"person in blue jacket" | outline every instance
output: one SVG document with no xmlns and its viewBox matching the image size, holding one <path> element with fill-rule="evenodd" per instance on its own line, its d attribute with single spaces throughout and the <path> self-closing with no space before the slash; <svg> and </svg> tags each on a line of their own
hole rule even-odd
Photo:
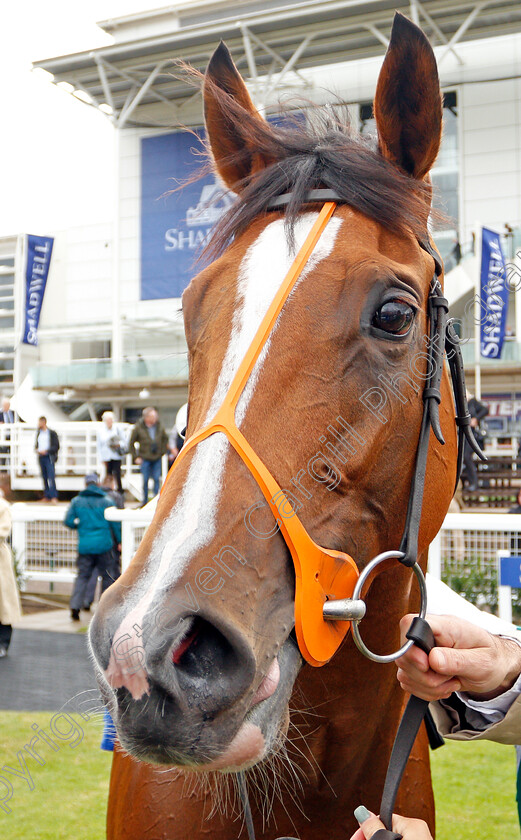
<svg viewBox="0 0 521 840">
<path fill-rule="evenodd" d="M 104 514 L 107 508 L 115 505 L 103 488 L 99 486 L 99 476 L 94 472 L 85 477 L 85 489 L 72 499 L 63 523 L 68 527 L 78 531 L 78 572 L 70 602 L 71 615 L 72 621 L 80 621 L 79 613 L 84 603 L 85 591 L 93 571 L 96 567 L 102 579 L 102 593 L 110 586 L 120 573 L 115 569 L 113 547 L 115 543 L 120 547 L 121 541 L 121 523 L 106 520 Z"/>
</svg>

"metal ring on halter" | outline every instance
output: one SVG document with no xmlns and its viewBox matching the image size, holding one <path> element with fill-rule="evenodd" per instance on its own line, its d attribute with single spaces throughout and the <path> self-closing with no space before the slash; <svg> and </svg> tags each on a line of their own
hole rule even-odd
<svg viewBox="0 0 521 840">
<path fill-rule="evenodd" d="M 359 620 L 353 620 L 351 629 L 354 641 L 359 650 L 367 657 L 375 662 L 384 663 L 388 663 L 397 659 L 405 653 L 415 642 L 408 640 L 399 650 L 393 653 L 385 655 L 378 655 L 369 650 L 361 638 L 358 626 Z M 354 589 L 353 596 L 353 600 L 360 599 L 362 589 L 367 579 L 373 570 L 380 564 L 389 559 L 400 559 L 404 557 L 404 553 L 400 551 L 386 551 L 376 556 L 361 572 Z M 417 562 L 411 567 L 417 578 L 420 589 L 421 600 L 419 616 L 425 619 L 427 604 L 427 590 L 425 578 L 421 568 Z"/>
</svg>

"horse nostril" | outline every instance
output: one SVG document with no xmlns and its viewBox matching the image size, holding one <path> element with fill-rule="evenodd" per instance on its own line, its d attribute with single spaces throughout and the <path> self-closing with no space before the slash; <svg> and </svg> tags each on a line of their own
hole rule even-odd
<svg viewBox="0 0 521 840">
<path fill-rule="evenodd" d="M 230 671 L 237 663 L 237 657 L 232 646 L 222 633 L 210 623 L 203 619 L 195 618 L 190 631 L 172 653 L 172 661 L 174 665 L 180 672 L 191 678 L 204 677 L 211 675 Z"/>
<path fill-rule="evenodd" d="M 194 627 L 187 635 L 172 653 L 172 660 L 174 665 L 182 664 L 182 659 L 189 649 L 198 645 L 198 628 Z"/>
</svg>

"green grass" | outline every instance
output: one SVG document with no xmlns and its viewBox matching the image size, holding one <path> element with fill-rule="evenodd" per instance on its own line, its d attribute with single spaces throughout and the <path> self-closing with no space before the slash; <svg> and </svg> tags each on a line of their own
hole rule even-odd
<svg viewBox="0 0 521 840">
<path fill-rule="evenodd" d="M 40 755 L 46 766 L 41 766 L 33 759 L 27 756 L 27 767 L 32 777 L 34 789 L 30 790 L 26 780 L 0 770 L 0 839 L 5 840 L 104 840 L 107 794 L 112 754 L 100 749 L 101 728 L 100 719 L 93 716 L 87 723 L 77 715 L 71 715 L 83 732 L 81 741 L 81 731 L 70 726 L 65 719 L 56 720 L 54 724 L 64 735 L 70 735 L 68 740 L 52 737 L 59 746 L 59 751 L 55 752 L 47 744 L 40 748 Z M 50 728 L 53 712 L 0 712 L 0 768 L 7 764 L 16 769 L 21 770 L 17 754 L 35 735 L 31 724 L 37 724 L 47 734 L 53 734 Z M 10 779 L 13 789 L 12 799 L 5 804 L 12 809 L 7 815 L 1 806 L 7 790 L 1 777 Z M 37 752 L 42 743 L 42 739 L 34 746 Z M 70 746 L 77 738 L 78 742 L 74 748 Z"/>
<path fill-rule="evenodd" d="M 516 764 L 514 747 L 482 741 L 470 743 L 447 741 L 445 746 L 431 754 L 431 760 L 437 812 L 437 827 L 436 840 L 497 840 L 504 837 L 513 840 L 520 837 L 516 800 Z"/>
<path fill-rule="evenodd" d="M 0 802 L 7 792 L 1 776 L 10 778 L 13 788 L 13 796 L 7 804 L 12 810 L 8 815 L 0 808 L 0 839 L 5 840 L 104 840 L 106 806 L 111 759 L 111 754 L 100 750 L 101 725 L 98 717 L 86 722 L 74 714 L 73 719 L 83 732 L 83 738 L 73 749 L 69 744 L 76 738 L 80 739 L 82 733 L 77 730 L 69 740 L 54 739 L 61 747 L 56 753 L 48 746 L 41 747 L 41 757 L 46 763 L 43 767 L 27 756 L 27 766 L 34 782 L 34 789 L 30 791 L 27 782 L 0 769 Z M 437 808 L 437 840 L 496 840 L 507 837 L 511 840 L 520 837 L 515 798 L 515 754 L 513 748 L 486 742 L 465 743 L 448 742 L 446 746 L 431 755 Z M 16 769 L 20 769 L 17 754 L 33 738 L 32 724 L 36 724 L 49 734 L 53 712 L 20 713 L 0 711 L 0 768 L 7 764 Z M 68 734 L 63 721 L 57 722 L 64 736 Z"/>
</svg>

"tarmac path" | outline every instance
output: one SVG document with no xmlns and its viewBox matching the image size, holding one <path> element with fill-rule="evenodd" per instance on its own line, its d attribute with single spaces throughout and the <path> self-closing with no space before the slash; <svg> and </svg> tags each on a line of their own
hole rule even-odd
<svg viewBox="0 0 521 840">
<path fill-rule="evenodd" d="M 29 629 L 18 629 L 14 629 L 8 656 L 0 660 L 0 709 L 22 711 L 57 711 L 65 707 L 63 711 L 88 711 L 100 706 L 99 695 L 87 647 L 86 634 Z"/>
</svg>

